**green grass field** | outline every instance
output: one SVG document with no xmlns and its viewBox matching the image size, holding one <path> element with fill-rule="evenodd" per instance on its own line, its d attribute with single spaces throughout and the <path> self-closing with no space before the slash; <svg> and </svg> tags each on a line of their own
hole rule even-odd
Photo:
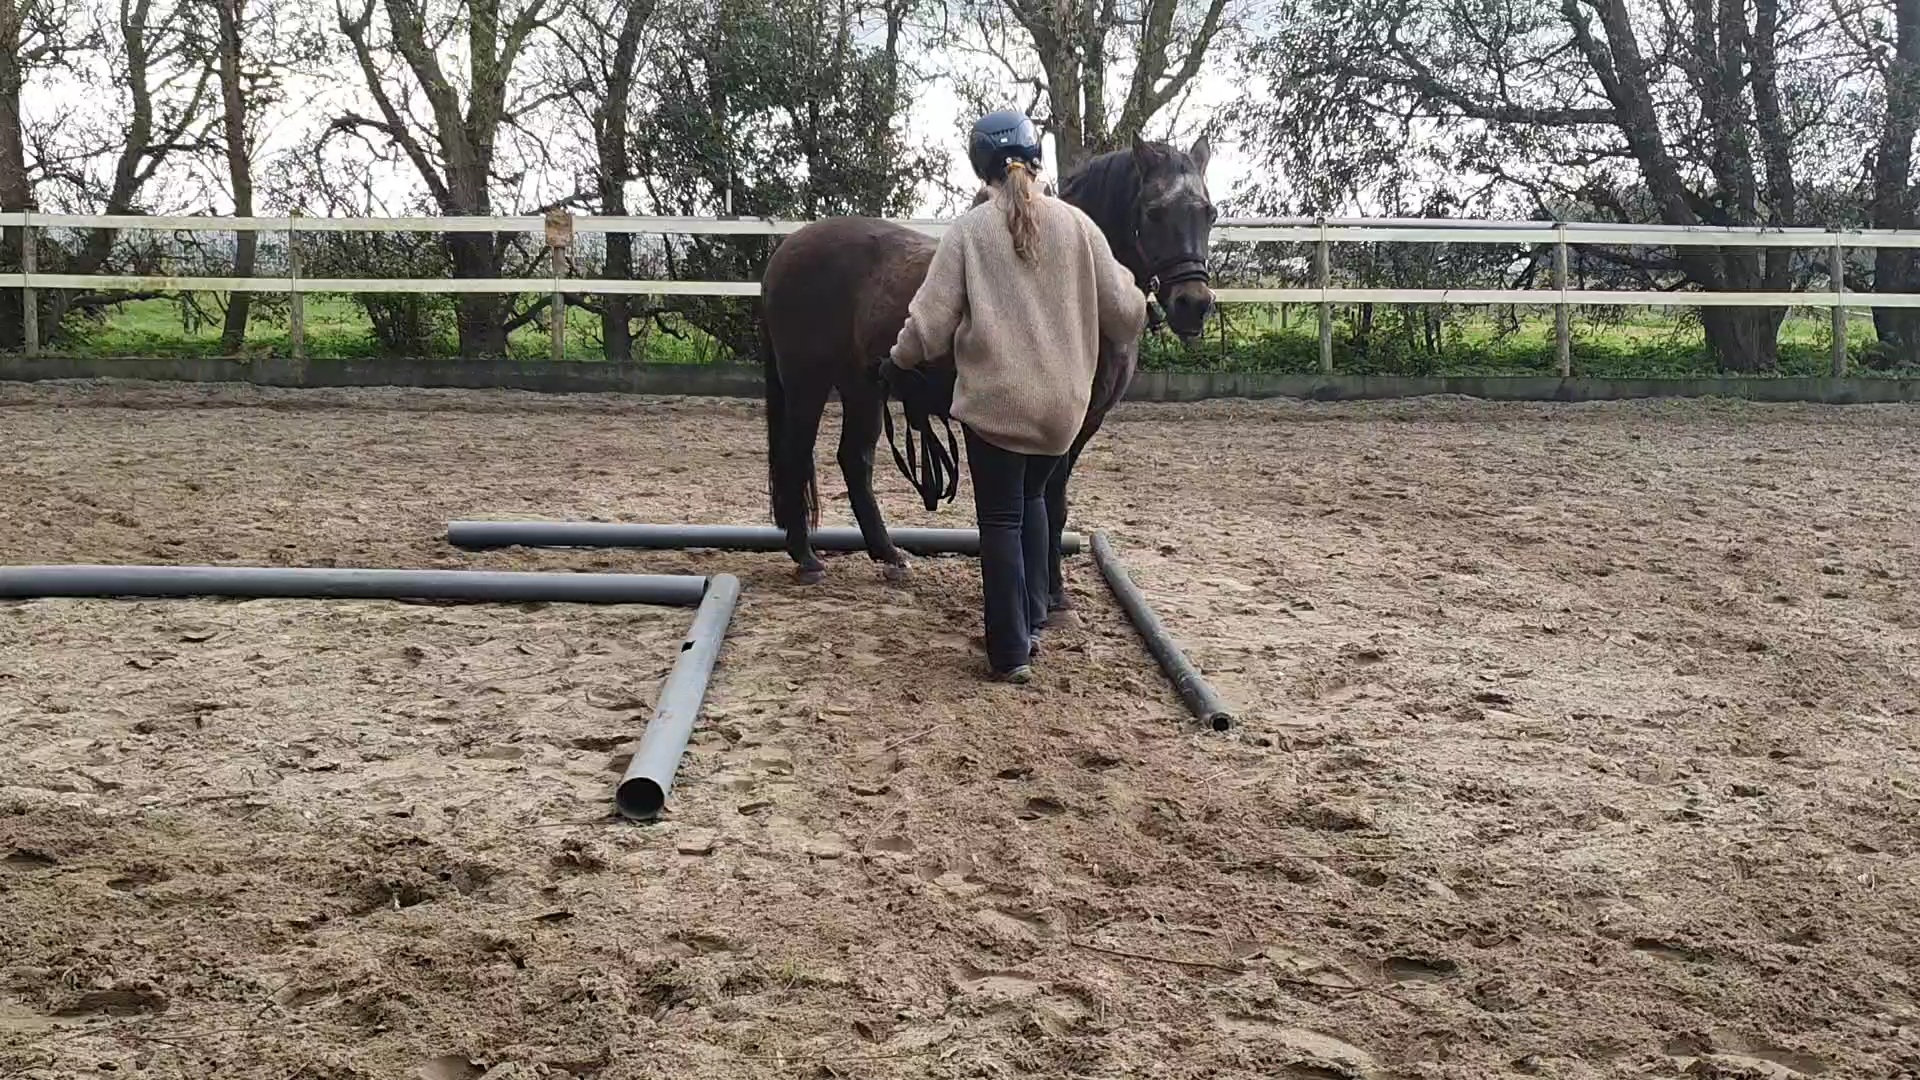
<svg viewBox="0 0 1920 1080">
<path fill-rule="evenodd" d="M 1444 321 L 1432 348 L 1418 325 L 1408 328 L 1397 310 L 1380 309 L 1371 336 L 1357 335 L 1354 310 L 1340 309 L 1335 312 L 1335 370 L 1347 373 L 1430 375 L 1550 374 L 1555 370 L 1552 312 L 1535 308 L 1503 323 L 1484 311 L 1457 310 Z M 1153 335 L 1144 350 L 1143 365 L 1155 369 L 1306 373 L 1319 370 L 1315 308 L 1300 304 L 1285 310 L 1236 304 L 1195 347 L 1184 347 L 1166 334 Z M 1688 377 L 1719 372 L 1695 321 L 1685 312 L 1636 311 L 1628 314 L 1577 312 L 1574 324 L 1574 374 L 1593 377 Z M 104 310 L 98 318 L 82 326 L 53 351 L 95 357 L 210 357 L 220 355 L 220 329 L 213 297 L 202 297 L 197 309 L 173 299 L 135 301 Z M 308 296 L 305 303 L 307 355 L 314 358 L 376 358 L 381 355 L 367 315 L 349 296 Z M 636 323 L 635 358 L 656 363 L 700 364 L 730 360 L 725 347 L 689 325 L 669 319 L 664 326 Z M 1830 323 L 1824 312 L 1795 312 L 1781 330 L 1779 375 L 1824 375 L 1830 370 Z M 242 355 L 256 357 L 292 354 L 285 300 L 276 298 L 257 308 Z M 570 307 L 565 358 L 572 362 L 603 362 L 597 315 Z M 1863 363 L 1873 352 L 1872 321 L 1862 312 L 1850 321 L 1849 346 L 1856 374 L 1917 376 L 1920 369 L 1870 371 Z M 551 342 L 543 321 L 517 329 L 510 339 L 510 352 L 517 359 L 546 360 Z M 434 324 L 429 354 L 450 357 L 457 353 L 450 308 Z"/>
<path fill-rule="evenodd" d="M 202 318 L 174 299 L 132 301 L 106 310 L 101 318 L 83 326 L 55 352 L 98 357 L 219 357 L 221 326 L 217 318 Z M 309 295 L 304 302 L 306 350 L 308 357 L 325 359 L 376 358 L 381 354 L 368 316 L 349 296 Z M 636 354 L 644 351 L 647 361 L 663 363 L 708 363 L 726 359 L 723 348 L 692 328 L 675 328 L 676 338 L 650 325 L 638 324 Z M 291 356 L 289 316 L 283 301 L 256 311 L 250 323 L 243 356 Z M 603 361 L 598 316 L 577 308 L 569 308 L 566 360 L 582 362 Z M 509 339 L 510 354 L 517 359 L 548 360 L 551 340 L 542 320 L 518 329 Z M 457 356 L 457 341 L 450 308 L 437 323 L 431 355 Z"/>
<path fill-rule="evenodd" d="M 1357 333 L 1352 311 L 1335 310 L 1333 347 L 1335 371 L 1358 374 L 1437 375 L 1546 375 L 1556 373 L 1554 330 L 1551 309 L 1533 309 L 1504 324 L 1483 311 L 1459 312 L 1443 322 L 1435 348 L 1428 346 L 1417 326 L 1410 333 L 1397 316 L 1378 318 L 1372 334 L 1364 339 Z M 1694 377 L 1721 374 L 1697 322 L 1688 313 L 1639 310 L 1628 314 L 1577 312 L 1572 324 L 1572 374 L 1603 378 Z M 1309 373 L 1319 369 L 1317 314 L 1312 306 L 1298 306 L 1285 314 L 1269 309 L 1230 308 L 1224 333 L 1216 329 L 1195 347 L 1185 348 L 1163 335 L 1150 340 L 1142 358 L 1147 368 Z M 1779 339 L 1779 376 L 1827 375 L 1831 371 L 1832 324 L 1827 312 L 1796 312 L 1783 324 Z M 1920 376 L 1920 370 L 1869 370 L 1865 363 L 1876 345 L 1871 318 L 1863 312 L 1849 320 L 1850 371 L 1858 375 Z"/>
</svg>

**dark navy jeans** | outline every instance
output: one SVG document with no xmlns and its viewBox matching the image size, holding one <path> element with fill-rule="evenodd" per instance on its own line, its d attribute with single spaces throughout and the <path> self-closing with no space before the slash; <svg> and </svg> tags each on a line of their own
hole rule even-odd
<svg viewBox="0 0 1920 1080">
<path fill-rule="evenodd" d="M 1064 457 L 1021 454 L 997 447 L 968 427 L 964 432 L 980 537 L 986 640 L 990 666 L 996 674 L 1005 674 L 1029 662 L 1033 632 L 1044 625 L 1048 612 L 1050 531 L 1045 501 L 1046 487 Z"/>
</svg>

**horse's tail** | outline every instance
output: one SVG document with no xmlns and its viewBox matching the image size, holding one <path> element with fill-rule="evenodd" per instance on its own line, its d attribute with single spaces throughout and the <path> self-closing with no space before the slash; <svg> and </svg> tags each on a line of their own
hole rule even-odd
<svg viewBox="0 0 1920 1080">
<path fill-rule="evenodd" d="M 764 376 L 767 440 L 768 492 L 774 524 L 784 528 L 780 490 L 780 453 L 784 435 L 786 409 L 784 388 L 779 375 L 771 334 L 764 305 L 756 312 L 759 322 L 759 347 Z"/>
<path fill-rule="evenodd" d="M 782 456 L 788 419 L 785 387 L 779 373 L 777 356 L 765 307 L 764 302 L 759 307 L 759 346 L 763 368 L 768 449 L 768 487 L 771 510 L 775 524 L 783 529 L 789 526 L 782 505 Z M 806 469 L 807 482 L 804 492 L 804 511 L 811 526 L 817 526 L 819 522 L 817 479 L 811 469 Z"/>
</svg>

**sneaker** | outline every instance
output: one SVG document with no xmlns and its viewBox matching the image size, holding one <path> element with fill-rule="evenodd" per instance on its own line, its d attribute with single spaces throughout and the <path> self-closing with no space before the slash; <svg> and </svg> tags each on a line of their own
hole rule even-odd
<svg viewBox="0 0 1920 1080">
<path fill-rule="evenodd" d="M 1031 680 L 1033 675 L 1031 667 L 1027 665 L 1021 665 L 1006 672 L 995 673 L 994 679 L 1013 685 L 1027 685 Z"/>
</svg>

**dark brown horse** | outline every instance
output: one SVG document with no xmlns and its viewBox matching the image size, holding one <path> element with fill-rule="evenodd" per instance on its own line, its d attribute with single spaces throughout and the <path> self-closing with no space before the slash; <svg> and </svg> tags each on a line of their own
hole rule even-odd
<svg viewBox="0 0 1920 1080">
<path fill-rule="evenodd" d="M 809 528 L 819 520 L 814 450 L 820 420 L 831 393 L 839 392 L 844 412 L 838 459 L 868 553 L 895 578 L 904 573 L 906 561 L 892 543 L 870 482 L 876 444 L 882 429 L 888 393 L 878 374 L 936 249 L 936 240 L 911 229 L 873 218 L 845 217 L 810 223 L 779 244 L 762 278 L 762 341 L 766 380 L 769 480 L 775 522 L 786 531 L 788 549 L 803 582 L 818 582 L 825 570 L 810 545 Z M 1188 341 L 1200 335 L 1214 301 L 1209 285 L 1208 248 L 1215 212 L 1204 178 L 1210 150 L 1204 137 L 1187 153 L 1165 144 L 1136 141 L 1133 149 L 1097 156 L 1063 183 L 1061 196 L 1092 218 L 1143 291 L 1156 294 L 1171 329 Z M 1052 603 L 1056 610 L 1068 606 L 1060 571 L 1060 539 L 1067 513 L 1066 486 L 1075 460 L 1129 386 L 1136 367 L 1138 342 L 1103 343 L 1086 421 L 1046 496 L 1054 545 L 1050 567 Z"/>
</svg>

